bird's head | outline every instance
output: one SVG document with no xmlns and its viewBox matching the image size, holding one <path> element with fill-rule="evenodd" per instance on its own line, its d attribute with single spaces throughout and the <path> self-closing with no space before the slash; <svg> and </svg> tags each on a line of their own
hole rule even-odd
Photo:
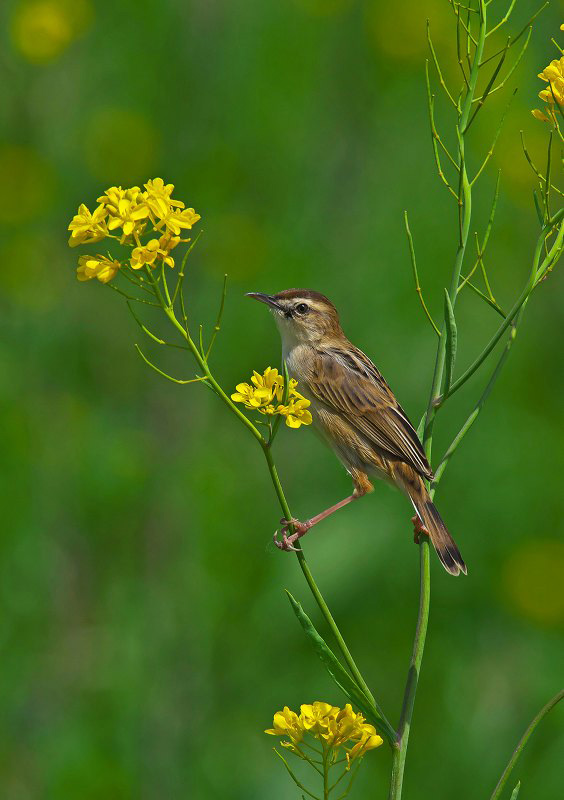
<svg viewBox="0 0 564 800">
<path fill-rule="evenodd" d="M 335 338 L 343 335 L 340 325 L 338 314 L 333 304 L 323 295 L 315 291 L 307 289 L 288 289 L 273 295 L 269 295 L 262 293 L 250 293 L 246 295 L 267 304 L 273 313 L 281 334 L 285 348 L 288 349 L 297 344 L 319 344 L 322 340 Z"/>
</svg>

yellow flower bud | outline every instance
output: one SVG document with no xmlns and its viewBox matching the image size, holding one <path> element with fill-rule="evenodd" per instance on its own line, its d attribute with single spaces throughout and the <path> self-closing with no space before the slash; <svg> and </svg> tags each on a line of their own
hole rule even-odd
<svg viewBox="0 0 564 800">
<path fill-rule="evenodd" d="M 100 255 L 95 256 L 83 255 L 78 259 L 77 277 L 79 281 L 85 281 L 96 278 L 103 283 L 107 283 L 114 278 L 121 266 L 117 260 L 112 260 Z"/>
</svg>

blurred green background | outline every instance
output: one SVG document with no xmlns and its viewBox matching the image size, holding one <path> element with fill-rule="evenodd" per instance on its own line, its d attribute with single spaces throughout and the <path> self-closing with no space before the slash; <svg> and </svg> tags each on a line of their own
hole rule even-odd
<svg viewBox="0 0 564 800">
<path fill-rule="evenodd" d="M 132 346 L 141 337 L 121 298 L 96 282 L 80 284 L 75 280 L 76 251 L 68 250 L 66 225 L 81 201 L 91 205 L 107 186 L 140 184 L 157 175 L 176 184 L 176 195 L 201 213 L 204 234 L 189 263 L 188 291 L 191 314 L 211 330 L 224 271 L 230 274 L 228 302 L 212 365 L 226 388 L 279 361 L 279 338 L 267 310 L 246 300 L 243 292 L 305 286 L 325 292 L 340 307 L 345 330 L 377 363 L 416 423 L 429 391 L 435 341 L 414 292 L 401 217 L 409 209 L 423 286 L 431 311 L 438 318 L 456 247 L 455 208 L 433 169 L 424 87 L 425 19 L 429 17 L 448 80 L 456 79 L 453 14 L 446 0 L 392 3 L 363 0 L 214 1 L 43 0 L 2 3 L 0 175 L 2 480 L 0 725 L 0 795 L 4 800 L 165 798 L 287 800 L 298 796 L 262 732 L 278 708 L 321 699 L 343 704 L 292 617 L 282 589 L 289 587 L 324 630 L 293 557 L 277 552 L 270 542 L 280 514 L 258 447 L 203 387 L 174 387 L 143 366 Z M 562 276 L 556 272 L 533 296 L 507 368 L 485 410 L 445 475 L 436 499 L 469 565 L 468 579 L 450 579 L 435 559 L 430 632 L 409 750 L 405 794 L 409 798 L 487 798 L 523 728 L 562 681 L 564 617 L 563 462 Z M 329 520 L 306 541 L 309 562 L 355 656 L 393 722 L 397 719 L 416 618 L 418 565 L 405 498 L 380 484 L 372 496 Z M 489 171 L 477 191 L 474 229 L 483 230 L 498 167 L 502 169 L 502 191 L 488 261 L 498 302 L 507 307 L 525 282 L 538 227 L 532 203 L 534 180 L 519 146 L 520 128 L 539 163 L 544 163 L 547 130 L 529 114 L 541 85 L 536 75 L 552 59 L 561 16 L 556 3 L 538 19 L 528 53 L 510 82 L 475 122 L 470 160 L 478 164 L 514 85 L 519 87 Z M 294 514 L 305 518 L 348 493 L 350 479 L 309 430 L 284 430 L 277 443 L 277 460 Z M 558 708 L 537 732 L 517 770 L 524 797 L 546 800 L 561 796 L 564 715 Z M 459 316 L 460 366 L 467 364 L 497 323 L 494 313 L 471 294 L 461 296 Z M 487 376 L 482 371 L 438 418 L 435 463 L 464 419 Z M 352 797 L 386 798 L 390 757 L 385 747 L 368 755 Z M 180 376 L 192 375 L 192 364 L 146 345 L 155 359 Z M 452 142 L 452 116 L 440 97 L 436 117 Z M 521 0 L 511 30 L 519 31 L 536 7 Z"/>
</svg>

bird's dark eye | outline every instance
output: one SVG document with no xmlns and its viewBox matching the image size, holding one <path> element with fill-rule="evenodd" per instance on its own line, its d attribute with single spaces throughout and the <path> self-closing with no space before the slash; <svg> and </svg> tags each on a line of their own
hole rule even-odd
<svg viewBox="0 0 564 800">
<path fill-rule="evenodd" d="M 295 309 L 297 313 L 302 314 L 306 314 L 309 310 L 309 308 L 308 304 L 304 303 L 299 303 L 296 307 Z"/>
</svg>

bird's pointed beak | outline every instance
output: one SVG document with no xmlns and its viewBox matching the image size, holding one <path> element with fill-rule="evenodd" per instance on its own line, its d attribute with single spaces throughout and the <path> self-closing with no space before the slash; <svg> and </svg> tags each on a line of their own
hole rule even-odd
<svg viewBox="0 0 564 800">
<path fill-rule="evenodd" d="M 281 311 L 281 307 L 274 297 L 264 293 L 256 292 L 251 292 L 246 294 L 247 297 L 250 297 L 266 304 L 277 310 Z"/>
</svg>

